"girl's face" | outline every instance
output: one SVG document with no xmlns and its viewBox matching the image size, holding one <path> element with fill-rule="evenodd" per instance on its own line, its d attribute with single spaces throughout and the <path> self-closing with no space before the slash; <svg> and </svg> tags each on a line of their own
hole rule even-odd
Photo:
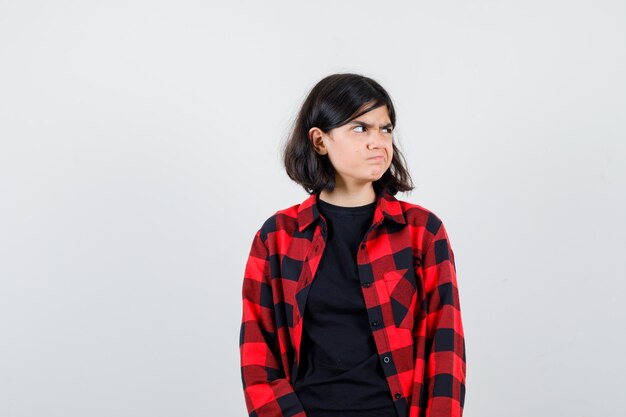
<svg viewBox="0 0 626 417">
<path fill-rule="evenodd" d="M 333 129 L 326 133 L 315 127 L 310 129 L 309 134 L 317 152 L 321 154 L 327 154 L 337 174 L 337 184 L 360 185 L 380 179 L 390 166 L 393 157 L 392 128 L 387 108 L 383 105 L 363 114 L 344 125 Z"/>
</svg>

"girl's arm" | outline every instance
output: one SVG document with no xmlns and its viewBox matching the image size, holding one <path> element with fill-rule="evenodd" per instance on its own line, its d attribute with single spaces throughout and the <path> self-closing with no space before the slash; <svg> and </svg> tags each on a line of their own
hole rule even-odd
<svg viewBox="0 0 626 417">
<path fill-rule="evenodd" d="M 447 233 L 441 220 L 432 215 L 428 228 L 432 232 L 424 234 L 433 237 L 426 241 L 421 268 L 426 303 L 421 319 L 414 329 L 414 339 L 418 345 L 423 341 L 424 353 L 416 352 L 414 380 L 410 412 L 410 416 L 441 417 L 462 417 L 465 394 L 466 370 L 465 341 L 461 315 L 454 257 Z"/>
<path fill-rule="evenodd" d="M 245 269 L 242 292 L 243 302 L 243 309 L 240 333 L 240 355 L 241 371 L 245 400 L 249 415 L 257 417 L 306 417 L 302 405 L 288 380 L 283 366 L 274 313 L 274 299 L 271 282 L 268 250 L 260 235 L 260 229 L 254 237 Z"/>
</svg>

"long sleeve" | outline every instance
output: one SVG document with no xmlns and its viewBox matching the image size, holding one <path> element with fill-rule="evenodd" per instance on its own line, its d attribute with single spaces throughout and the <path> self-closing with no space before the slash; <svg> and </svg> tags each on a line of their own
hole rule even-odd
<svg viewBox="0 0 626 417">
<path fill-rule="evenodd" d="M 424 235 L 430 237 L 425 243 L 421 268 L 425 295 L 419 324 L 413 329 L 416 346 L 423 348 L 421 352 L 416 352 L 414 380 L 410 413 L 410 417 L 462 417 L 465 394 L 466 371 L 465 340 L 461 316 L 454 255 L 447 233 L 442 222 L 432 214 L 428 226 L 431 232 Z"/>
<path fill-rule="evenodd" d="M 270 274 L 269 253 L 259 230 L 254 237 L 245 269 L 242 291 L 242 321 L 240 331 L 240 354 L 241 374 L 246 404 L 250 417 L 306 417 L 301 403 L 288 380 L 281 359 L 281 354 L 274 312 L 274 297 Z"/>
</svg>

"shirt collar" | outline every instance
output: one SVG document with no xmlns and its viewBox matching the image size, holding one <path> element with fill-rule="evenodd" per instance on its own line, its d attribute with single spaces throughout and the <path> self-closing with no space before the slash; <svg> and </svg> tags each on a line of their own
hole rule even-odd
<svg viewBox="0 0 626 417">
<path fill-rule="evenodd" d="M 385 189 L 377 195 L 377 202 L 374 215 L 373 223 L 380 223 L 385 217 L 390 220 L 400 224 L 406 224 L 405 216 L 400 203 L 394 196 Z M 320 192 L 309 195 L 299 206 L 298 211 L 298 221 L 299 231 L 301 232 L 311 224 L 320 218 L 320 213 L 317 204 L 317 197 Z"/>
</svg>

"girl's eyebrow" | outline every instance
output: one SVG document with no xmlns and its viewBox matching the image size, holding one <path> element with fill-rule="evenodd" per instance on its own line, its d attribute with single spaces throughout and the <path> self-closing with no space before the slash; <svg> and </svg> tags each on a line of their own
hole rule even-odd
<svg viewBox="0 0 626 417">
<path fill-rule="evenodd" d="M 372 129 L 373 125 L 359 120 L 358 120 L 354 120 L 349 123 L 355 124 L 359 124 Z M 389 122 L 383 125 L 379 125 L 380 128 L 389 128 L 393 127 L 393 123 Z"/>
</svg>

